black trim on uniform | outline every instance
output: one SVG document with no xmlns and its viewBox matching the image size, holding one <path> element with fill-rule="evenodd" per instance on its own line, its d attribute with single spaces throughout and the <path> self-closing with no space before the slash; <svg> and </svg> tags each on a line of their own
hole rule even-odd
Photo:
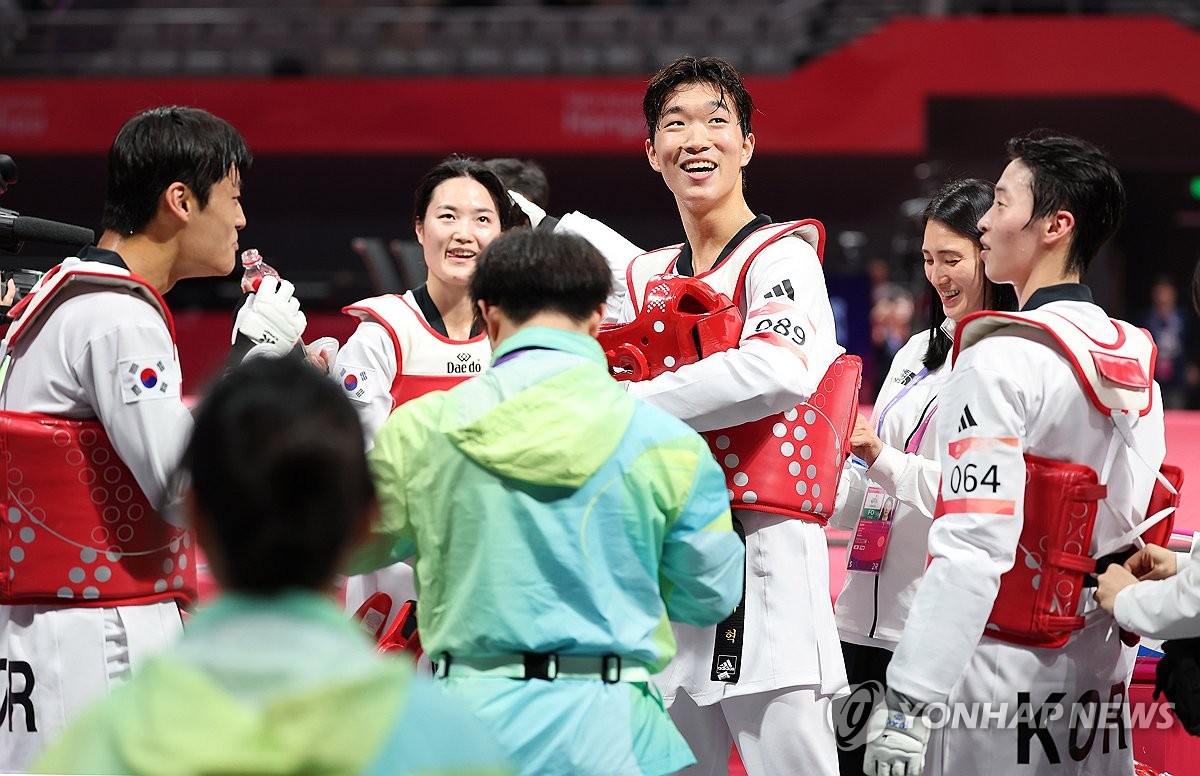
<svg viewBox="0 0 1200 776">
<path fill-rule="evenodd" d="M 710 680 L 716 682 L 737 683 L 741 673 L 745 625 L 745 583 L 741 597 L 737 605 L 727 617 L 715 626 L 713 653 L 710 675 Z M 744 527 L 735 513 L 732 517 L 732 528 L 745 547 L 746 543 Z M 744 558 L 743 567 L 743 579 L 746 575 L 746 562 Z"/>
<path fill-rule="evenodd" d="M 1051 302 L 1058 301 L 1075 301 L 1095 304 L 1093 296 L 1089 287 L 1080 283 L 1064 283 L 1041 288 L 1034 292 L 1020 311 L 1029 311 Z"/>
<path fill-rule="evenodd" d="M 710 269 L 715 269 L 753 232 L 772 223 L 772 219 L 767 214 L 760 214 L 747 224 L 728 242 L 719 255 L 717 260 Z M 676 273 L 683 276 L 694 277 L 693 256 L 691 245 L 685 242 L 676 261 Z"/>
<path fill-rule="evenodd" d="M 99 248 L 93 245 L 89 245 L 81 249 L 77 255 L 77 257 L 85 261 L 89 261 L 117 267 L 127 270 L 130 270 L 119 254 L 110 250 Z"/>
<path fill-rule="evenodd" d="M 437 307 L 427 289 L 427 284 L 422 284 L 416 288 L 412 289 L 413 296 L 420 311 L 430 326 L 441 335 L 449 339 L 453 339 L 448 332 L 441 313 Z M 477 315 L 473 321 L 470 333 L 471 339 L 483 332 L 482 323 Z"/>
</svg>

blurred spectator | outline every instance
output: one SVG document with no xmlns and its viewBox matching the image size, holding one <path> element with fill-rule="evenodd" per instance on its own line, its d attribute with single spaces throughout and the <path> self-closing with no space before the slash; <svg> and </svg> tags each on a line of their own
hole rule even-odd
<svg viewBox="0 0 1200 776">
<path fill-rule="evenodd" d="M 873 304 L 870 313 L 870 323 L 873 363 L 872 385 L 877 386 L 896 355 L 911 336 L 914 312 L 914 304 L 911 292 L 897 284 L 888 282 L 880 285 L 873 290 Z"/>
<path fill-rule="evenodd" d="M 1149 307 L 1144 310 L 1137 323 L 1150 332 L 1158 348 L 1154 377 L 1161 387 L 1164 409 L 1182 409 L 1188 406 L 1189 395 L 1200 382 L 1200 372 L 1193 358 L 1193 348 L 1195 332 L 1195 321 L 1191 314 L 1178 304 L 1178 290 L 1169 276 L 1158 276 L 1151 287 Z"/>
</svg>

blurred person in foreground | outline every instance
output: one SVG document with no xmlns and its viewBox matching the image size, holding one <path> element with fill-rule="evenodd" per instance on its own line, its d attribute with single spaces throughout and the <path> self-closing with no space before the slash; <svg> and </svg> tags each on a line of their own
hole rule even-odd
<svg viewBox="0 0 1200 776">
<path fill-rule="evenodd" d="M 429 394 L 399 407 L 377 435 L 369 457 L 382 505 L 382 518 L 352 566 L 361 572 L 414 556 L 422 643 L 445 690 L 466 702 L 513 758 L 521 773 L 549 776 L 669 774 L 694 760 L 664 709 L 651 677 L 676 651 L 669 619 L 705 626 L 729 614 L 741 593 L 742 546 L 730 528 L 729 504 L 720 470 L 700 437 L 670 415 L 630 397 L 608 374 L 604 355 L 595 339 L 612 276 L 600 253 L 578 237 L 518 229 L 493 241 L 478 261 L 470 290 L 495 351 L 489 371 L 448 391 Z"/>
<path fill-rule="evenodd" d="M 111 148 L 100 241 L 51 269 L 10 313 L 0 391 L 0 433 L 6 484 L 0 494 L 7 529 L 0 534 L 0 659 L 7 668 L 6 723 L 0 734 L 0 771 L 21 770 L 75 712 L 137 671 L 148 656 L 173 642 L 182 626 L 179 608 L 195 598 L 196 568 L 192 535 L 170 510 L 176 495 L 169 486 L 193 422 L 183 400 L 172 316 L 162 296 L 181 279 L 229 275 L 235 265 L 240 230 L 246 225 L 240 190 L 253 158 L 240 133 L 226 121 L 194 107 L 159 107 L 136 114 L 119 130 Z M 290 283 L 270 278 L 239 309 L 234 330 L 258 351 L 290 352 L 306 325 Z"/>
<path fill-rule="evenodd" d="M 191 479 L 183 507 L 224 593 L 191 620 L 178 646 L 150 659 L 135 677 L 75 720 L 39 761 L 42 772 L 103 774 L 330 773 L 485 775 L 510 773 L 493 739 L 460 705 L 443 696 L 428 680 L 417 679 L 409 662 L 377 656 L 359 627 L 348 622 L 329 596 L 335 573 L 354 543 L 363 537 L 378 510 L 355 411 L 328 379 L 296 359 L 257 359 L 234 370 L 200 405 L 182 468 Z"/>
</svg>

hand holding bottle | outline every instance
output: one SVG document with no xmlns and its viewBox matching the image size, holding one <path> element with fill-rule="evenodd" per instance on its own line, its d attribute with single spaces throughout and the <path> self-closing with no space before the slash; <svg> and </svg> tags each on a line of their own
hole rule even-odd
<svg viewBox="0 0 1200 776">
<path fill-rule="evenodd" d="M 258 345 L 269 344 L 280 356 L 289 353 L 301 337 L 307 324 L 306 318 L 299 308 L 299 302 L 294 296 L 294 285 L 288 281 L 269 275 L 262 278 L 257 291 L 248 295 L 245 302 L 239 310 L 235 322 L 233 338 L 234 342 L 240 333 Z"/>
</svg>

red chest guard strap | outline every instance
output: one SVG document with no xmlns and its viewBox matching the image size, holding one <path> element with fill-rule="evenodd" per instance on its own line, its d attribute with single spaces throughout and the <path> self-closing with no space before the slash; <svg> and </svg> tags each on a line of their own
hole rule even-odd
<svg viewBox="0 0 1200 776">
<path fill-rule="evenodd" d="M 34 323 L 53 308 L 61 293 L 70 288 L 85 286 L 97 291 L 114 288 L 131 290 L 143 298 L 164 318 L 173 343 L 176 339 L 173 319 L 167 306 L 161 295 L 146 281 L 123 268 L 101 263 L 70 258 L 46 273 L 35 291 L 25 297 L 9 311 L 8 317 L 14 320 L 5 339 L 10 349 L 30 331 L 34 329 Z"/>
<path fill-rule="evenodd" d="M 0 413 L 0 466 L 5 474 L 0 494 L 0 603 L 87 606 L 109 606 L 176 599 L 186 604 L 195 598 L 196 572 L 191 534 L 160 519 L 143 495 L 133 475 L 117 455 L 100 423 L 5 411 Z"/>
</svg>

